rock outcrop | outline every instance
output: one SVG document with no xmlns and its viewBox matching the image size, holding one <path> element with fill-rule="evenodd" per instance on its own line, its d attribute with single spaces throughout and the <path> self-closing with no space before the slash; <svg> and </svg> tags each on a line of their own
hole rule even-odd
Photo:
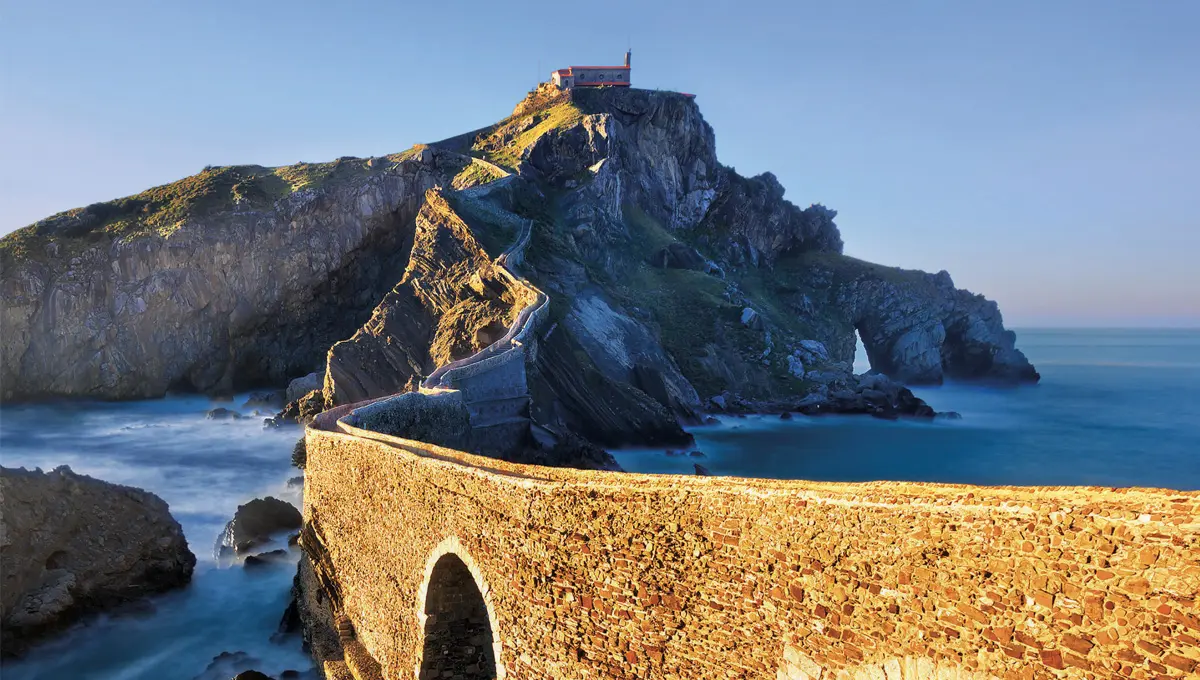
<svg viewBox="0 0 1200 680">
<path fill-rule="evenodd" d="M 31 641 L 86 616 L 189 583 L 197 559 L 189 550 L 179 523 L 171 517 L 166 503 L 151 493 L 78 475 L 65 466 L 48 473 L 0 467 L 0 559 L 3 644 L 3 655 L 19 654 Z"/>
<path fill-rule="evenodd" d="M 0 239 L 3 338 L 0 381 L 5 401 L 63 395 L 113 399 L 157 397 L 172 389 L 221 392 L 268 383 L 281 385 L 318 367 L 329 346 L 353 333 L 404 270 L 415 217 L 427 189 L 448 181 L 469 161 L 456 154 L 436 152 L 423 159 L 414 153 L 271 169 L 254 166 L 221 167 L 136 196 L 62 213 Z"/>
<path fill-rule="evenodd" d="M 397 284 L 376 307 L 370 319 L 350 337 L 329 349 L 324 391 L 328 404 L 343 404 L 393 394 L 432 372 L 435 367 L 469 356 L 502 336 L 526 301 L 496 271 L 487 250 L 440 190 L 430 190 L 416 218 L 416 228 L 407 268 Z"/>
<path fill-rule="evenodd" d="M 232 520 L 228 522 L 225 529 L 217 541 L 214 554 L 219 559 L 233 555 L 245 555 L 270 540 L 272 534 L 300 528 L 303 520 L 300 511 L 288 502 L 269 496 L 264 498 L 257 498 L 238 507 Z"/>
<path fill-rule="evenodd" d="M 814 299 L 820 312 L 806 315 L 804 309 L 796 308 L 796 314 L 809 317 L 813 325 L 821 328 L 836 360 L 852 361 L 853 332 L 859 333 L 873 369 L 908 384 L 939 384 L 946 379 L 974 380 L 1005 384 L 1036 383 L 1040 377 L 1023 353 L 1015 347 L 1016 334 L 1005 329 L 997 303 L 956 287 L 945 270 L 936 274 L 886 267 L 841 256 L 823 254 L 802 257 L 789 264 L 786 276 L 806 289 L 810 308 Z"/>
<path fill-rule="evenodd" d="M 471 357 L 504 335 L 528 304 L 530 285 L 549 296 L 548 322 L 527 354 L 531 421 L 561 435 L 569 431 L 608 445 L 669 442 L 681 438 L 678 420 L 695 421 L 700 407 L 718 394 L 743 403 L 794 403 L 811 395 L 858 410 L 857 402 L 827 398 L 850 383 L 856 334 L 862 335 L 874 370 L 910 385 L 962 379 L 1017 383 L 1038 380 L 992 301 L 955 288 L 948 275 L 898 270 L 846 258 L 833 209 L 792 205 L 771 173 L 745 178 L 717 161 L 714 134 L 692 97 L 668 92 L 586 88 L 563 92 L 543 86 L 497 125 L 380 160 L 343 159 L 307 186 L 297 178 L 313 168 L 220 168 L 142 195 L 53 217 L 4 240 L 4 397 L 64 394 L 121 397 L 160 394 L 171 386 L 212 391 L 258 381 L 281 385 L 296 377 L 281 422 L 327 407 L 413 390 L 436 368 Z M 521 233 L 529 242 L 520 267 L 529 284 L 517 286 L 498 257 Z M 323 393 L 311 391 L 324 352 Z M 889 409 L 916 409 L 889 398 Z"/>
</svg>

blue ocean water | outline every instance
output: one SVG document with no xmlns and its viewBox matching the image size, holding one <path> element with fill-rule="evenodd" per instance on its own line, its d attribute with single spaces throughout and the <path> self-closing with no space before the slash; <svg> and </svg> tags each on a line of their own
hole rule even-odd
<svg viewBox="0 0 1200 680">
<path fill-rule="evenodd" d="M 35 649 L 20 661 L 4 663 L 3 680 L 67 679 L 92 680 L 209 679 L 204 668 L 222 652 L 243 652 L 253 659 L 252 666 L 275 676 L 286 669 L 307 670 L 312 665 L 297 636 L 271 641 L 289 600 L 295 560 L 248 573 L 239 566 L 221 568 L 212 560 L 213 543 L 239 504 L 259 496 L 274 495 L 299 505 L 299 492 L 285 487 L 289 477 L 301 474 L 289 464 L 292 447 L 301 434 L 299 427 L 264 431 L 261 418 L 222 421 L 206 420 L 206 411 L 217 406 L 237 408 L 245 397 L 220 405 L 202 397 L 172 397 L 160 400 L 116 403 L 69 402 L 2 407 L 0 411 L 0 465 L 48 469 L 68 464 L 75 472 L 152 491 L 168 502 L 173 516 L 180 522 L 198 564 L 190 587 L 154 599 L 152 610 L 135 615 L 95 619 Z M 235 674 L 230 672 L 211 675 L 222 680 Z"/>
<path fill-rule="evenodd" d="M 1070 484 L 1200 489 L 1200 330 L 1030 330 L 1019 332 L 1018 344 L 1043 373 L 1040 386 L 1002 389 L 950 385 L 916 391 L 938 410 L 959 410 L 964 420 L 927 423 L 881 421 L 862 416 L 724 419 L 721 425 L 695 429 L 697 447 L 708 455 L 700 461 L 715 474 L 823 480 L 907 480 L 997 484 Z M 3 679 L 76 678 L 90 680 L 143 680 L 208 678 L 203 669 L 218 653 L 242 651 L 257 660 L 252 666 L 270 674 L 312 666 L 295 637 L 279 642 L 270 641 L 286 603 L 294 568 L 285 564 L 257 574 L 218 566 L 210 559 L 213 541 L 238 504 L 266 494 L 286 496 L 285 481 L 298 472 L 290 466 L 290 452 L 300 430 L 262 430 L 261 420 L 208 421 L 204 411 L 217 405 L 197 396 L 138 402 L 44 404 L 0 407 L 0 464 L 49 469 L 66 463 L 78 472 L 151 490 L 166 499 L 200 561 L 192 586 L 155 600 L 152 613 L 94 620 L 34 650 L 26 659 L 3 665 Z M 668 457 L 661 449 L 613 452 L 629 471 L 692 474 L 693 458 Z"/>
<path fill-rule="evenodd" d="M 963 415 L 962 421 L 890 422 L 855 416 L 798 417 L 784 422 L 775 417 L 724 418 L 720 425 L 694 429 L 698 448 L 707 454 L 705 459 L 667 457 L 662 450 L 633 450 L 613 452 L 629 472 L 690 473 L 698 461 L 714 474 L 837 481 L 902 480 L 1001 485 L 1052 485 L 1145 486 L 1200 490 L 1200 330 L 1087 329 L 1018 331 L 1018 344 L 1043 375 L 1040 385 L 1006 389 L 951 384 L 914 391 L 938 410 L 955 410 Z M 855 357 L 866 362 L 861 345 Z M 870 367 L 856 362 L 856 371 Z"/>
</svg>

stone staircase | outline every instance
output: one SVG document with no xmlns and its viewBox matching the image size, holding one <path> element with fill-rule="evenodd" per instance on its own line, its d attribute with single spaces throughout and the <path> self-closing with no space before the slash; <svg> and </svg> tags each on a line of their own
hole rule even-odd
<svg viewBox="0 0 1200 680">
<path fill-rule="evenodd" d="M 526 363 L 534 358 L 536 349 L 532 342 L 536 328 L 548 315 L 548 297 L 513 271 L 522 261 L 531 236 L 532 221 L 522 219 L 517 240 L 496 259 L 499 269 L 515 290 L 522 290 L 533 300 L 522 309 L 503 337 L 473 355 L 438 368 L 422 384 L 422 390 L 456 390 L 462 393 L 464 403 L 468 409 L 474 441 L 484 443 L 479 447 L 482 453 L 500 452 L 518 447 L 528 441 L 530 424 Z"/>
</svg>

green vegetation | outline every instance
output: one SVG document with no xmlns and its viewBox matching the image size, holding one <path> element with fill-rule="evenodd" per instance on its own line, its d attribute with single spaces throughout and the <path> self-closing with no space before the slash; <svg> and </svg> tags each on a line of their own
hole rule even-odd
<svg viewBox="0 0 1200 680">
<path fill-rule="evenodd" d="M 821 252 L 807 252 L 798 255 L 782 258 L 776 263 L 776 271 L 786 279 L 791 280 L 807 278 L 807 272 L 813 269 L 824 269 L 832 274 L 835 282 L 850 282 L 863 277 L 885 281 L 898 286 L 910 287 L 914 286 L 929 287 L 932 295 L 932 286 L 925 272 L 877 264 L 837 253 Z"/>
<path fill-rule="evenodd" d="M 451 186 L 455 189 L 464 189 L 489 183 L 502 177 L 499 173 L 483 164 L 476 162 L 470 162 L 452 179 Z"/>
<path fill-rule="evenodd" d="M 513 170 L 519 165 L 523 152 L 542 136 L 553 130 L 567 127 L 582 119 L 585 113 L 566 98 L 549 99 L 546 107 L 525 111 L 504 121 L 478 137 L 472 149 L 491 162 Z"/>
<path fill-rule="evenodd" d="M 631 246 L 641 255 L 641 259 L 646 259 L 651 254 L 679 240 L 656 220 L 635 204 L 627 203 L 622 206 L 622 213 L 630 230 L 631 240 Z"/>
<path fill-rule="evenodd" d="M 644 264 L 630 278 L 628 284 L 619 291 L 627 303 L 649 309 L 659 327 L 663 347 L 670 353 L 697 390 L 705 394 L 719 393 L 728 386 L 704 364 L 710 347 L 730 343 L 749 353 L 755 352 L 755 345 L 761 345 L 761 335 L 743 327 L 739 322 L 740 308 L 723 298 L 724 284 L 721 280 L 699 272 L 675 269 L 657 269 Z"/>
<path fill-rule="evenodd" d="M 327 163 L 302 163 L 274 168 L 253 165 L 207 167 L 198 174 L 130 196 L 66 211 L 14 232 L 0 240 L 0 252 L 7 267 L 21 259 L 41 256 L 49 243 L 54 242 L 66 247 L 68 253 L 77 251 L 105 238 L 129 239 L 145 235 L 168 237 L 189 220 L 231 210 L 267 209 L 276 201 L 296 191 L 320 188 L 355 179 L 379 170 L 415 153 L 411 150 L 390 158 L 382 163 L 347 156 Z"/>
</svg>

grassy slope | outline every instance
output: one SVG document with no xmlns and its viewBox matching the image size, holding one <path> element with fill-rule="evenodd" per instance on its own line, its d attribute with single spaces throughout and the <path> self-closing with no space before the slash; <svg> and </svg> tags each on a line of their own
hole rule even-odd
<svg viewBox="0 0 1200 680">
<path fill-rule="evenodd" d="M 368 159 L 346 157 L 325 163 L 303 163 L 272 168 L 254 165 L 208 167 L 195 175 L 133 195 L 63 212 L 13 232 L 0 240 L 0 254 L 6 267 L 21 259 L 42 257 L 47 244 L 54 242 L 66 246 L 68 252 L 108 238 L 130 238 L 151 234 L 167 237 L 188 220 L 235 209 L 244 210 L 266 209 L 279 199 L 297 191 L 320 188 L 358 179 L 388 167 L 415 154 L 415 148 L 385 157 L 388 162 L 369 164 Z"/>
<path fill-rule="evenodd" d="M 524 151 L 542 136 L 554 130 L 570 126 L 586 115 L 566 95 L 552 96 L 540 94 L 536 96 L 531 95 L 522 105 L 523 109 L 518 113 L 483 131 L 477 136 L 472 146 L 472 153 L 505 168 L 514 169 L 519 165 Z"/>
</svg>

